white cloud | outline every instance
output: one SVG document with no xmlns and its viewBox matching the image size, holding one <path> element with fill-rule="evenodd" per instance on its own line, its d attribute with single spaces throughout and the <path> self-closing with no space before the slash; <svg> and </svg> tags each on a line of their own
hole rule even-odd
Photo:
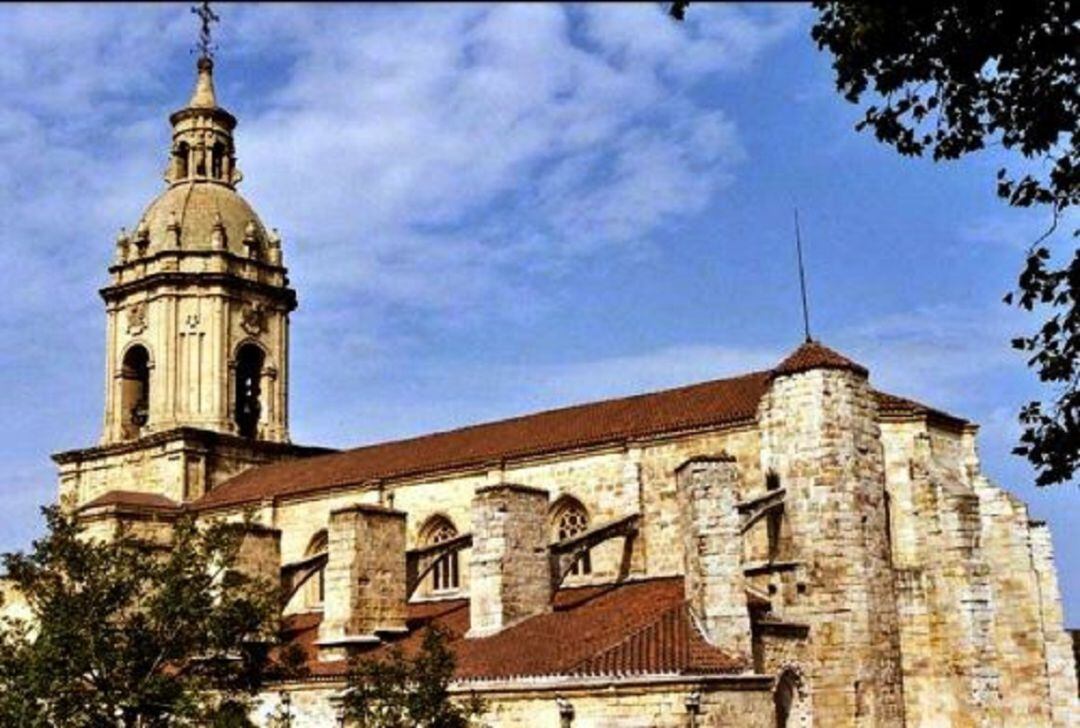
<svg viewBox="0 0 1080 728">
<path fill-rule="evenodd" d="M 620 248 L 631 250 L 671 220 L 696 213 L 728 182 L 742 154 L 735 127 L 721 109 L 703 107 L 688 92 L 710 73 L 735 70 L 753 61 L 764 47 L 792 28 L 793 12 L 724 10 L 717 25 L 704 18 L 684 28 L 669 23 L 658 6 L 611 6 L 583 9 L 537 4 L 402 11 L 392 17 L 354 13 L 309 14 L 302 38 L 281 27 L 295 56 L 288 81 L 272 94 L 261 113 L 243 118 L 240 161 L 250 175 L 252 194 L 271 223 L 303 234 L 303 244 L 319 252 L 295 271 L 304 284 L 370 294 L 385 302 L 456 309 L 491 300 L 496 288 L 518 285 L 514 275 L 559 270 L 560 261 Z M 656 39 L 641 31 L 651 23 Z"/>
</svg>

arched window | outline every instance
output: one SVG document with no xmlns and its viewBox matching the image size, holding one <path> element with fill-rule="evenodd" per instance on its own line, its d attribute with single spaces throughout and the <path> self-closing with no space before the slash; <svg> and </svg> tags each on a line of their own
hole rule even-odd
<svg viewBox="0 0 1080 728">
<path fill-rule="evenodd" d="M 236 361 L 235 396 L 235 420 L 241 437 L 254 438 L 257 434 L 257 428 L 261 412 L 260 395 L 260 381 L 265 357 L 261 349 L 253 344 L 245 344 L 238 351 Z"/>
<path fill-rule="evenodd" d="M 579 535 L 588 529 L 589 523 L 588 512 L 578 500 L 570 496 L 563 496 L 554 505 L 551 512 L 551 522 L 554 541 L 561 541 Z M 567 575 L 585 575 L 591 573 L 591 554 L 587 552 L 572 567 Z"/>
<path fill-rule="evenodd" d="M 432 585 L 435 592 L 455 590 L 459 588 L 459 575 L 458 552 L 443 555 L 432 568 Z M 420 536 L 422 543 L 426 546 L 442 543 L 450 540 L 458 536 L 458 531 L 450 520 L 442 516 L 433 516 L 425 524 L 421 531 Z"/>
<path fill-rule="evenodd" d="M 188 177 L 189 173 L 189 166 L 190 146 L 185 142 L 180 142 L 175 151 L 175 180 L 184 179 Z"/>
<path fill-rule="evenodd" d="M 150 360 L 148 350 L 140 345 L 134 345 L 125 353 L 120 370 L 120 408 L 122 432 L 125 438 L 136 438 L 149 421 L 149 405 L 150 387 L 149 366 Z"/>
<path fill-rule="evenodd" d="M 305 598 L 305 605 L 309 607 L 321 607 L 325 599 L 325 566 L 314 576 L 310 578 L 306 585 Z M 316 533 L 312 538 L 305 552 L 305 558 L 328 551 L 328 534 L 325 529 Z"/>
<path fill-rule="evenodd" d="M 212 146 L 212 165 L 211 176 L 215 179 L 219 180 L 223 178 L 223 170 L 224 160 L 226 152 L 224 144 L 217 142 Z"/>
</svg>

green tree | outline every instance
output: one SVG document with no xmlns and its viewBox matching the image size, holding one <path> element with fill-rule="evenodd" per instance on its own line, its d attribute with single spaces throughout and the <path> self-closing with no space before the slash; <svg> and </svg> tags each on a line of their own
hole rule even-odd
<svg viewBox="0 0 1080 728">
<path fill-rule="evenodd" d="M 406 658 L 400 648 L 392 648 L 385 660 L 361 659 L 351 661 L 348 679 L 349 690 L 344 702 L 346 716 L 364 728 L 465 728 L 473 718 L 482 714 L 485 709 L 483 701 L 475 694 L 460 702 L 451 700 L 448 688 L 455 669 L 455 658 L 448 646 L 448 634 L 436 627 L 426 629 L 421 648 L 413 658 Z"/>
<path fill-rule="evenodd" d="M 1050 390 L 1049 402 L 1031 401 L 1021 408 L 1019 418 L 1024 428 L 1015 453 L 1026 457 L 1037 469 L 1038 486 L 1069 482 L 1080 463 L 1080 249 L 1064 250 L 1056 262 L 1048 241 L 1066 210 L 1080 202 L 1080 80 L 1078 76 L 1080 37 L 1080 6 L 1071 0 L 990 0 L 982 2 L 952 0 L 930 3 L 873 2 L 866 0 L 814 1 L 819 16 L 810 33 L 819 47 L 833 54 L 837 89 L 853 104 L 872 97 L 855 129 L 872 131 L 877 139 L 909 157 L 930 153 L 935 161 L 956 159 L 989 146 L 999 146 L 1024 158 L 1027 171 L 1017 175 L 1001 168 L 997 175 L 997 194 L 1014 207 L 1040 206 L 1050 211 L 1048 232 L 1030 244 L 1015 289 L 1004 296 L 1005 303 L 1047 316 L 1037 332 L 1012 339 L 1013 347 L 1029 354 L 1028 363 Z M 690 2 L 672 2 L 668 14 L 682 21 Z"/>
<path fill-rule="evenodd" d="M 118 725 L 145 727 L 213 724 L 216 703 L 225 698 L 242 700 L 258 688 L 268 645 L 264 637 L 278 610 L 276 587 L 252 580 L 234 570 L 240 539 L 239 529 L 219 522 L 200 529 L 189 516 L 179 519 L 169 547 L 152 544 L 121 531 L 108 541 L 87 538 L 76 518 L 55 507 L 43 508 L 48 532 L 26 553 L 5 554 L 2 559 L 8 578 L 29 604 L 33 619 L 22 622 L 11 619 L 0 621 L 0 725 L 12 727 L 114 728 Z"/>
<path fill-rule="evenodd" d="M 997 174 L 997 194 L 1015 207 L 1042 206 L 1052 219 L 1047 233 L 1030 245 L 1015 290 L 1005 296 L 1005 302 L 1047 316 L 1037 332 L 1013 339 L 1012 346 L 1029 354 L 1028 363 L 1052 392 L 1048 402 L 1031 401 L 1019 411 L 1024 430 L 1015 453 L 1025 456 L 1038 469 L 1037 484 L 1046 485 L 1070 481 L 1080 462 L 1080 248 L 1053 255 L 1047 241 L 1066 210 L 1080 202 L 1080 76 L 1080 33 L 1080 5 L 1070 0 L 992 0 L 981 2 L 954 0 L 931 3 L 882 3 L 850 0 L 817 2 L 818 18 L 811 32 L 819 47 L 832 53 L 837 88 L 852 104 L 871 98 L 856 129 L 872 131 L 876 138 L 908 156 L 931 154 L 934 161 L 955 159 L 992 145 L 1014 152 L 1025 160 L 1021 174 L 1002 169 Z"/>
</svg>

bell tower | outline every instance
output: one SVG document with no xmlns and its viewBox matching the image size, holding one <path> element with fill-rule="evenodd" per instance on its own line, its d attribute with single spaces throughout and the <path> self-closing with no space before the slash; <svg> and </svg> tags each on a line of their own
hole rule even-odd
<svg viewBox="0 0 1080 728">
<path fill-rule="evenodd" d="M 108 285 L 100 291 L 107 312 L 104 431 L 98 447 L 53 455 L 61 469 L 61 501 L 76 506 L 110 491 L 153 493 L 180 502 L 193 500 L 231 475 L 256 464 L 303 454 L 308 450 L 288 444 L 288 317 L 297 304 L 283 264 L 282 240 L 276 231 L 267 229 L 237 188 L 242 176 L 236 164 L 235 117 L 217 103 L 213 76 L 214 64 L 209 51 L 207 21 L 206 17 L 193 95 L 185 106 L 171 115 L 172 137 L 164 189 L 149 205 L 131 230 L 120 229 Z"/>
<path fill-rule="evenodd" d="M 120 231 L 109 285 L 101 291 L 107 310 L 106 400 L 103 445 L 120 443 L 179 427 L 195 427 L 256 440 L 287 442 L 288 313 L 296 307 L 295 293 L 288 285 L 279 235 L 266 229 L 252 208 L 235 189 L 242 176 L 237 168 L 233 132 L 237 119 L 216 104 L 212 59 L 200 57 L 195 90 L 187 106 L 172 114 L 172 144 L 165 176 L 166 188 L 148 207 L 131 232 Z"/>
</svg>

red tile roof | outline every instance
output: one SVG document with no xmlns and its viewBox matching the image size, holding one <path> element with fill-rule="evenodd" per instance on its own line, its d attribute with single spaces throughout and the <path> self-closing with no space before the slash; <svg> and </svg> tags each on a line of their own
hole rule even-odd
<svg viewBox="0 0 1080 728">
<path fill-rule="evenodd" d="M 866 368 L 816 341 L 808 340 L 800 346 L 771 371 L 774 376 L 789 375 L 815 369 L 842 369 L 857 373 L 864 377 L 869 375 Z"/>
<path fill-rule="evenodd" d="M 107 506 L 124 506 L 155 510 L 175 510 L 180 508 L 180 504 L 160 494 L 142 492 L 118 490 L 111 490 L 80 506 L 80 511 Z"/>
<path fill-rule="evenodd" d="M 419 650 L 426 628 L 436 624 L 447 632 L 457 661 L 456 679 L 462 680 L 494 679 L 529 676 L 577 675 L 714 674 L 738 672 L 748 666 L 725 651 L 706 642 L 692 623 L 685 600 L 682 576 L 611 585 L 563 589 L 557 592 L 552 612 L 532 617 L 495 635 L 482 638 L 463 638 L 469 623 L 468 600 L 408 604 L 408 634 L 392 643 L 376 646 L 363 656 L 376 659 L 385 656 L 391 646 L 399 646 L 407 656 Z M 303 614 L 286 618 L 284 638 L 302 649 L 307 660 L 306 666 L 313 677 L 341 675 L 346 671 L 345 661 L 319 662 L 315 643 L 321 614 Z"/>
<path fill-rule="evenodd" d="M 729 379 L 719 380 L 664 391 L 574 406 L 408 439 L 362 447 L 333 454 L 271 464 L 243 472 L 208 493 L 194 505 L 201 509 L 236 505 L 269 497 L 295 495 L 383 478 L 414 476 L 495 462 L 501 459 L 543 454 L 683 430 L 754 421 L 758 404 L 768 383 L 768 373 L 760 372 Z"/>
<path fill-rule="evenodd" d="M 235 476 L 194 502 L 195 509 L 227 508 L 259 500 L 311 494 L 341 486 L 358 485 L 379 479 L 419 476 L 496 463 L 501 460 L 545 454 L 703 428 L 753 423 L 760 401 L 773 377 L 822 367 L 843 369 L 866 375 L 866 369 L 817 342 L 806 342 L 774 369 L 662 391 L 568 407 L 403 440 L 377 444 L 329 454 L 259 466 Z M 882 412 L 900 416 L 911 414 L 936 414 L 943 425 L 965 422 L 905 399 L 877 393 Z"/>
</svg>

